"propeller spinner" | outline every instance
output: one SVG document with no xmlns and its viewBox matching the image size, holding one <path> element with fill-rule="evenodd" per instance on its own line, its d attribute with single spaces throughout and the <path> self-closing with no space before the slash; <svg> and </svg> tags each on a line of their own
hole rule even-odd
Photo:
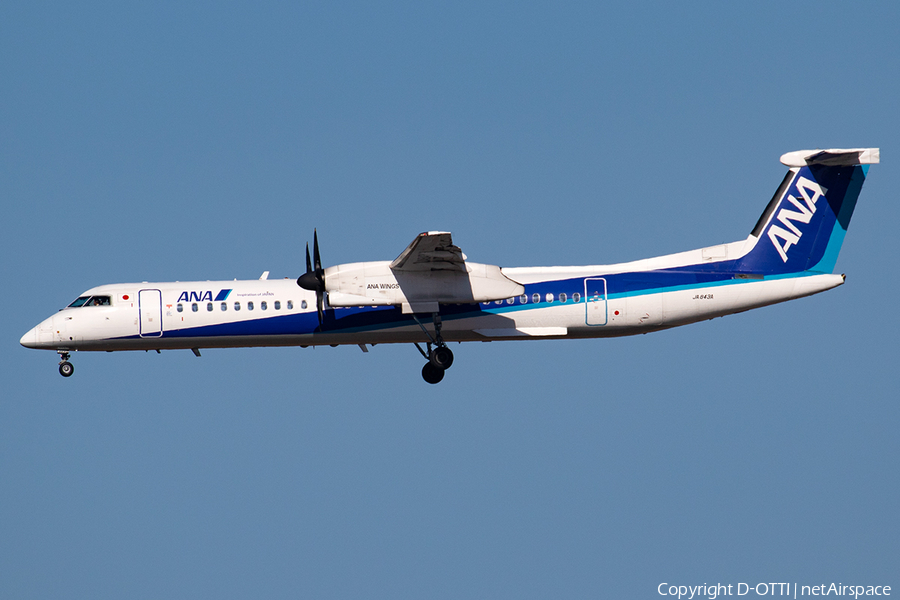
<svg viewBox="0 0 900 600">
<path fill-rule="evenodd" d="M 306 272 L 297 279 L 297 285 L 305 289 L 316 292 L 316 299 L 318 318 L 320 326 L 324 321 L 324 305 L 325 283 L 324 269 L 322 268 L 317 237 L 317 231 L 314 229 L 314 242 L 313 255 L 314 263 L 311 263 L 308 242 L 306 246 Z"/>
</svg>

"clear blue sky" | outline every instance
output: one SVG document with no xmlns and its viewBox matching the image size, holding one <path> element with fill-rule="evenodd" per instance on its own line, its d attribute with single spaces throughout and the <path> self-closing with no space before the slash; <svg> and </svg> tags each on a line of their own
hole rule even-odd
<svg viewBox="0 0 900 600">
<path fill-rule="evenodd" d="M 658 583 L 835 582 L 900 586 L 898 313 L 896 164 L 900 99 L 900 11 L 895 3 L 798 2 L 794 3 L 324 3 L 13 3 L 0 4 L 0 267 L 6 304 L 0 328 L 0 598 L 655 598 Z M 792 149 L 881 146 L 884 164 L 872 167 L 837 265 L 848 284 L 819 296 L 658 334 L 608 341 L 467 344 L 456 348 L 456 363 L 438 387 L 422 383 L 419 356 L 412 346 L 215 350 L 75 355 L 75 377 L 59 377 L 56 354 L 20 348 L 20 335 L 91 286 L 124 281 L 296 277 L 303 269 L 303 246 L 318 227 L 325 264 L 394 258 L 421 230 L 447 229 L 473 261 L 511 266 L 611 263 L 744 239 L 786 171 L 777 158 Z"/>
</svg>

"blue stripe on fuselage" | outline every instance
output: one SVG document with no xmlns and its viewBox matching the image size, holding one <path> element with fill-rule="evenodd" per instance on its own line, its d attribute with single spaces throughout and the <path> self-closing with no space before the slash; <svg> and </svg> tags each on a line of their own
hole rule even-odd
<svg viewBox="0 0 900 600">
<path fill-rule="evenodd" d="M 560 294 L 565 293 L 569 299 L 566 304 L 571 304 L 574 293 L 584 294 L 584 279 L 589 278 L 604 278 L 607 283 L 607 300 L 667 292 L 750 283 L 763 280 L 759 278 L 750 279 L 734 278 L 740 274 L 726 269 L 734 260 L 706 265 L 695 265 L 655 271 L 602 274 L 525 284 L 524 304 L 521 296 L 514 298 L 512 305 L 504 301 L 499 305 L 494 302 L 478 304 L 446 305 L 441 306 L 441 318 L 446 321 L 475 317 L 483 313 L 496 314 L 564 305 L 559 300 Z M 322 332 L 334 332 L 349 333 L 370 331 L 385 328 L 415 325 L 415 321 L 410 314 L 403 314 L 399 307 L 387 306 L 326 308 L 324 322 L 320 327 L 316 311 L 276 315 L 231 322 L 164 330 L 162 338 L 175 338 L 277 335 L 301 335 Z M 814 275 L 818 273 L 804 272 L 765 276 L 764 280 L 769 280 Z M 534 293 L 540 294 L 541 301 L 536 303 L 531 301 Z M 552 303 L 545 300 L 547 293 L 554 294 Z M 120 339 L 135 338 L 139 336 L 128 336 Z"/>
</svg>

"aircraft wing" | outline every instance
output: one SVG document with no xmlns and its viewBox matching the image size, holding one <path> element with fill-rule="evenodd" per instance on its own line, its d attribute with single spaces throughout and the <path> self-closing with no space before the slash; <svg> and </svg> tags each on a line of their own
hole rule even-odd
<svg viewBox="0 0 900 600">
<path fill-rule="evenodd" d="M 462 273 L 467 273 L 465 262 L 466 258 L 459 247 L 453 244 L 450 232 L 425 232 L 418 235 L 410 244 L 389 266 L 392 271 L 408 272 L 435 271 L 454 271 Z"/>
</svg>

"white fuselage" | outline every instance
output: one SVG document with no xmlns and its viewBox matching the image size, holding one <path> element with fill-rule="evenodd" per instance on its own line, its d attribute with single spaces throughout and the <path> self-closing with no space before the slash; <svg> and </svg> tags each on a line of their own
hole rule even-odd
<svg viewBox="0 0 900 600">
<path fill-rule="evenodd" d="M 318 323 L 315 293 L 300 288 L 293 279 L 276 280 L 210 281 L 102 285 L 86 291 L 81 298 L 108 298 L 108 304 L 64 308 L 25 334 L 20 342 L 27 347 L 69 351 L 99 351 L 260 346 L 290 346 L 426 342 L 430 339 L 419 323 L 430 325 L 432 314 L 408 315 L 395 306 L 326 307 L 324 324 Z M 469 341 L 612 337 L 644 333 L 717 317 L 825 291 L 844 283 L 841 275 L 808 273 L 770 279 L 729 277 L 702 284 L 681 284 L 659 275 L 660 267 L 689 262 L 694 252 L 613 266 L 502 269 L 505 276 L 525 286 L 525 294 L 493 302 L 440 305 L 445 341 Z M 622 277 L 641 280 L 639 285 L 622 284 Z"/>
</svg>

